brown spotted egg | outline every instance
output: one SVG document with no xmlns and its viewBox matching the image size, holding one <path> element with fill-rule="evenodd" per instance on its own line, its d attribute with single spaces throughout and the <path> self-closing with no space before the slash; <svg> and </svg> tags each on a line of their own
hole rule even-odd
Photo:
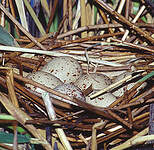
<svg viewBox="0 0 154 150">
<path fill-rule="evenodd" d="M 74 97 L 82 101 L 85 101 L 85 98 L 82 92 L 79 88 L 74 85 L 70 83 L 68 83 L 66 84 L 60 85 L 54 88 L 54 90 L 66 95 L 67 95 L 73 98 Z M 52 94 L 50 94 L 50 97 L 53 98 L 63 101 L 67 103 L 73 104 L 74 105 L 78 105 L 73 102 L 60 97 Z"/>
<path fill-rule="evenodd" d="M 74 84 L 74 85 L 78 86 L 81 90 L 85 90 L 86 89 L 91 85 L 93 86 L 91 87 L 95 90 L 100 90 L 104 88 L 105 88 L 111 84 L 111 80 L 108 76 L 101 74 L 94 73 L 92 74 L 85 74 L 80 77 Z"/>
<path fill-rule="evenodd" d="M 107 93 L 100 95 L 100 96 L 93 99 L 89 99 L 91 98 L 88 96 L 86 98 L 86 102 L 92 105 L 100 107 L 107 107 L 111 104 L 116 100 L 116 98 L 113 94 L 109 93 Z M 90 94 L 90 95 L 94 94 L 96 91 L 95 91 Z"/>
<path fill-rule="evenodd" d="M 75 85 L 81 89 L 82 90 L 86 90 L 91 84 L 94 91 L 87 96 L 86 97 L 86 102 L 95 106 L 102 107 L 107 107 L 116 100 L 116 98 L 113 94 L 109 93 L 107 93 L 95 98 L 96 99 L 90 99 L 90 97 L 89 96 L 100 90 L 101 90 L 109 86 L 110 84 L 111 86 L 111 79 L 107 76 L 103 74 L 94 73 L 92 74 L 86 74 L 81 76 L 74 84 Z"/>
<path fill-rule="evenodd" d="M 27 76 L 27 78 L 37 82 L 41 84 L 46 86 L 47 87 L 54 88 L 59 85 L 63 84 L 63 82 L 59 79 L 53 75 L 49 73 L 42 71 L 39 71 L 31 73 Z M 38 88 L 34 86 L 29 84 L 26 84 L 26 88 L 27 87 L 31 90 L 35 92 L 36 92 L 36 88 Z"/>
<path fill-rule="evenodd" d="M 125 90 L 129 90 L 130 89 L 135 85 L 137 80 L 134 79 L 136 78 L 133 79 L 128 81 L 128 82 L 121 84 L 118 88 L 114 89 L 112 93 L 116 96 L 119 97 L 123 95 L 125 91 Z M 113 81 L 113 83 L 115 83 L 132 74 L 131 72 L 125 72 L 116 77 Z M 137 91 L 138 91 L 142 88 L 146 86 L 146 83 L 143 83 L 138 89 L 137 87 Z"/>
<path fill-rule="evenodd" d="M 60 57 L 56 57 L 54 58 L 45 65 L 41 70 L 47 72 L 51 73 L 52 74 L 58 78 L 65 83 L 70 83 L 74 82 L 81 76 L 83 71 L 82 70 L 81 66 L 78 62 L 78 61 L 71 57 L 66 56 L 62 56 Z"/>
</svg>

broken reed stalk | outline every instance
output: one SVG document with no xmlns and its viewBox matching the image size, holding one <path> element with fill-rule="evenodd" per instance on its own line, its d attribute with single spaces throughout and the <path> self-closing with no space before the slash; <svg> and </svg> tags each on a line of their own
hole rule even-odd
<svg viewBox="0 0 154 150">
<path fill-rule="evenodd" d="M 96 141 L 97 137 L 97 136 L 96 132 L 97 134 L 97 129 L 102 128 L 105 124 L 106 126 L 106 120 L 105 122 L 101 120 L 101 121 L 94 124 L 92 128 L 92 135 L 90 140 L 89 141 L 90 145 L 91 143 L 91 148 L 92 150 L 96 150 L 97 148 L 97 139 Z M 87 146 L 88 146 L 88 145 L 87 144 Z"/>
<path fill-rule="evenodd" d="M 20 23 L 8 12 L 4 6 L 0 3 L 0 9 L 4 12 L 6 16 L 8 16 L 15 25 L 26 35 L 29 39 L 35 43 L 36 43 L 37 46 L 44 50 L 46 50 L 46 48 L 35 39 L 30 33 L 26 31 L 26 29 L 22 27 Z"/>
<path fill-rule="evenodd" d="M 96 150 L 97 148 L 97 144 L 96 135 L 97 131 L 95 127 L 95 123 L 93 127 L 92 126 L 92 131 L 91 144 L 91 150 Z M 96 124 L 97 124 L 97 123 L 96 122 Z"/>
<path fill-rule="evenodd" d="M 66 150 L 73 150 L 64 132 L 63 129 L 58 127 L 58 128 L 55 129 L 56 133 L 58 134 L 59 138 Z"/>
<path fill-rule="evenodd" d="M 146 39 L 153 44 L 154 44 L 154 39 L 151 37 L 149 33 L 142 30 L 134 24 L 129 21 L 123 16 L 118 13 L 114 10 L 108 5 L 104 2 L 100 0 L 95 0 L 98 4 L 112 15 L 116 18 L 123 23 L 127 25 L 134 30 L 139 34 L 145 38 Z"/>
<path fill-rule="evenodd" d="M 88 142 L 82 134 L 80 134 L 79 137 L 87 146 L 88 144 Z"/>
<path fill-rule="evenodd" d="M 117 11 L 120 15 L 121 13 L 123 8 L 126 0 L 123 0 L 119 2 L 119 5 Z M 124 29 L 123 28 L 119 28 L 119 30 L 124 32 Z M 114 20 L 114 22 L 115 22 L 115 21 Z"/>
</svg>

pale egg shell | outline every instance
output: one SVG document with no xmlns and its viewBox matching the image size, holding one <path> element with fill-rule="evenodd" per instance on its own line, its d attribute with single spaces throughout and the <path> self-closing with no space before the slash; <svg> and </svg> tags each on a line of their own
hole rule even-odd
<svg viewBox="0 0 154 150">
<path fill-rule="evenodd" d="M 100 96 L 93 99 L 89 99 L 91 98 L 88 96 L 86 98 L 86 102 L 92 105 L 99 107 L 107 107 L 111 104 L 116 100 L 116 98 L 113 94 L 109 93 L 107 93 L 100 95 Z M 95 91 L 90 94 L 90 95 L 94 94 L 96 91 Z"/>
<path fill-rule="evenodd" d="M 117 97 L 119 97 L 123 95 L 125 91 L 125 87 L 127 91 L 128 90 L 132 88 L 136 83 L 136 81 L 135 80 L 131 80 L 126 83 L 128 84 L 123 83 L 125 84 L 121 84 L 117 89 L 116 87 L 114 91 L 113 89 L 112 95 L 113 94 Z M 113 83 L 115 83 L 132 74 L 130 73 L 132 72 L 126 72 L 124 73 L 123 73 L 116 77 L 113 81 Z M 146 86 L 146 83 L 144 83 L 136 90 L 140 90 L 139 89 Z"/>
<path fill-rule="evenodd" d="M 52 89 L 59 85 L 63 84 L 63 82 L 59 79 L 53 75 L 49 73 L 41 71 L 37 71 L 37 72 L 30 73 L 27 77 L 27 78 L 37 82 L 41 84 L 46 86 L 47 87 L 52 88 Z M 31 90 L 35 92 L 36 92 L 37 87 L 34 86 L 29 84 L 26 84 L 26 88 L 27 87 Z"/>
<path fill-rule="evenodd" d="M 113 81 L 113 83 L 115 83 L 121 80 L 131 74 L 130 72 L 125 72 L 116 77 Z M 121 88 L 117 87 L 119 88 L 117 89 L 112 93 L 116 96 L 119 97 L 123 95 L 124 93 L 124 87 L 126 86 L 122 86 Z M 132 83 L 128 85 L 127 88 L 127 89 L 131 89 L 129 88 L 133 87 L 134 84 Z M 122 85 L 122 84 L 121 83 L 121 85 Z"/>
<path fill-rule="evenodd" d="M 71 57 L 63 56 L 61 57 L 56 57 L 54 58 L 45 65 L 41 70 L 47 72 L 51 73 L 52 74 L 58 78 L 65 83 L 70 83 L 74 82 L 81 76 L 83 72 L 81 66 L 78 62 L 78 61 Z"/>
<path fill-rule="evenodd" d="M 111 80 L 108 76 L 101 74 L 95 73 L 91 73 L 93 74 L 85 74 L 80 77 L 74 84 L 74 85 L 78 86 L 81 90 L 85 90 L 86 89 L 91 85 L 93 86 L 91 87 L 95 90 L 100 90 L 104 88 L 105 88 L 111 84 Z"/>
<path fill-rule="evenodd" d="M 85 101 L 85 98 L 82 92 L 79 88 L 74 85 L 70 83 L 65 84 L 61 85 L 60 85 L 55 88 L 54 89 L 54 90 L 66 95 L 67 95 L 73 98 L 74 97 L 82 101 Z M 52 94 L 50 94 L 51 99 L 52 98 L 55 98 L 59 100 L 63 101 L 70 104 L 77 105 L 77 104 L 73 102 L 60 97 Z"/>
</svg>

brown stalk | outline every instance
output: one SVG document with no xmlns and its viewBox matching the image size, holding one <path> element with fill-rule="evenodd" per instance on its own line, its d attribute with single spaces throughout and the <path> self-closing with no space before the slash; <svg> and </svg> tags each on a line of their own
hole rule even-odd
<svg viewBox="0 0 154 150">
<path fill-rule="evenodd" d="M 122 129 L 117 129 L 119 130 L 114 131 L 107 135 L 101 138 L 99 138 L 97 139 L 97 143 L 100 143 L 105 142 L 112 138 L 116 137 L 126 132 L 127 130 L 124 128 L 120 128 Z M 144 118 L 149 115 L 148 114 L 147 112 L 146 114 L 142 115 L 140 115 L 140 116 L 133 119 L 133 124 L 137 124 L 135 125 L 141 124 L 146 120 L 142 119 Z M 137 120 L 141 119 L 140 120 L 142 121 L 137 122 Z M 138 129 L 140 129 L 139 127 Z"/>
<path fill-rule="evenodd" d="M 36 104 L 42 109 L 44 109 L 44 104 L 42 99 L 35 95 L 31 93 L 26 89 L 22 86 L 16 82 L 15 81 L 15 85 L 16 89 L 15 88 L 16 92 L 18 92 L 19 93 L 30 100 L 32 102 Z"/>
<path fill-rule="evenodd" d="M 114 119 L 113 118 L 110 114 L 105 111 L 106 109 L 107 111 L 107 108 L 97 107 L 87 103 L 79 100 L 75 98 L 72 100 L 77 103 L 77 104 L 85 109 L 100 115 L 110 120 L 110 119 Z"/>
<path fill-rule="evenodd" d="M 13 17 L 16 18 L 15 11 L 13 5 L 12 0 L 9 0 L 9 1 L 10 6 L 9 4 L 11 11 Z M 20 37 L 20 34 L 18 29 L 16 25 L 15 24 L 15 28 L 18 36 Z"/>
<path fill-rule="evenodd" d="M 142 30 L 134 24 L 129 21 L 123 16 L 115 11 L 108 5 L 104 2 L 100 0 L 95 0 L 98 4 L 112 15 L 116 18 L 123 23 L 127 25 L 134 30 L 139 34 L 149 41 L 150 42 L 154 44 L 154 40 L 150 35 L 149 33 Z"/>
<path fill-rule="evenodd" d="M 133 120 L 131 108 L 129 106 L 127 109 L 128 116 L 128 120 L 130 124 L 133 124 Z"/>
<path fill-rule="evenodd" d="M 129 123 L 120 117 L 116 114 L 111 111 L 112 110 L 107 110 L 109 114 L 117 120 L 122 124 L 130 129 L 132 128 L 132 124 Z"/>
<path fill-rule="evenodd" d="M 13 76 L 13 72 L 10 68 L 10 70 L 7 70 L 6 82 L 7 84 L 9 94 L 10 98 L 11 99 L 13 104 L 17 107 L 19 107 L 18 101 L 14 90 L 14 85 Z"/>
<path fill-rule="evenodd" d="M 86 26 L 82 27 L 80 27 L 77 29 L 69 31 L 65 33 L 63 33 L 57 36 L 57 39 L 60 39 L 65 37 L 68 36 L 82 32 L 92 30 L 100 30 L 108 28 L 116 28 L 123 27 L 123 25 L 117 23 L 115 24 L 105 24 L 91 25 Z M 135 25 L 139 27 L 143 27 L 152 28 L 154 24 L 137 23 Z"/>
<path fill-rule="evenodd" d="M 132 98 L 128 104 L 127 104 L 116 107 L 115 109 L 124 109 L 130 107 L 136 106 L 144 103 L 145 105 L 150 102 L 152 102 L 153 99 L 150 100 L 152 101 L 148 101 L 146 98 L 146 96 L 151 95 L 153 92 L 154 88 L 151 89 L 141 94 L 133 99 Z"/>
<path fill-rule="evenodd" d="M 20 98 L 19 100 L 21 104 L 25 109 L 26 107 L 26 109 L 30 114 L 34 113 L 34 111 L 28 103 L 29 102 L 27 102 Z"/>
<path fill-rule="evenodd" d="M 109 21 L 108 21 L 106 16 L 104 12 L 102 11 L 104 10 L 99 9 L 100 14 L 103 19 L 105 23 L 105 24 L 109 24 Z M 113 28 L 108 28 L 110 33 L 112 33 L 110 34 L 114 33 L 112 29 Z"/>
<path fill-rule="evenodd" d="M 24 124 L 31 124 L 38 125 L 36 124 L 49 125 L 58 124 L 63 125 L 67 125 L 80 128 L 87 129 L 90 131 L 91 131 L 92 125 L 87 125 L 80 123 L 73 122 L 75 123 L 72 122 L 64 121 L 55 120 L 53 121 L 42 119 L 44 120 L 40 119 L 34 119 L 32 120 L 25 121 L 27 122 Z"/>
<path fill-rule="evenodd" d="M 79 39 L 70 41 L 62 42 L 64 43 L 59 43 L 56 45 L 51 46 L 50 49 L 50 50 L 53 49 L 63 46 L 67 45 L 68 44 L 79 43 L 92 40 L 97 40 L 102 38 L 113 37 L 111 36 L 121 35 L 125 33 L 123 32 L 116 32 L 118 33 L 108 34 L 107 34 L 95 36 L 84 38 Z"/>
<path fill-rule="evenodd" d="M 123 41 L 117 39 L 111 38 L 111 40 L 117 42 L 125 44 L 131 47 L 143 50 L 148 51 L 154 53 L 154 50 L 147 47 L 144 47 L 136 44 L 130 43 Z"/>
<path fill-rule="evenodd" d="M 68 12 L 68 0 L 63 0 L 63 17 L 66 16 L 67 16 Z M 66 19 L 64 23 L 64 32 L 67 32 L 68 19 Z"/>
<path fill-rule="evenodd" d="M 53 21 L 56 9 L 58 2 L 58 0 L 55 0 L 53 6 L 51 10 L 50 15 L 49 21 L 47 26 L 46 33 L 48 33 L 50 29 L 50 27 Z"/>
<path fill-rule="evenodd" d="M 73 17 L 73 13 L 72 11 L 73 7 L 73 3 L 72 0 L 68 0 L 68 7 L 69 21 L 69 30 L 72 30 L 73 19 L 72 21 Z"/>
<path fill-rule="evenodd" d="M 131 0 L 126 0 L 126 5 L 125 14 L 125 18 L 128 20 L 129 19 L 130 9 Z"/>
</svg>

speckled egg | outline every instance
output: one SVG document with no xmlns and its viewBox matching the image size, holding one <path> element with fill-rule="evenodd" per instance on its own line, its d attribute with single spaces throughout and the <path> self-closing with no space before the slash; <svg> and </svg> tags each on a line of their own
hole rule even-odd
<svg viewBox="0 0 154 150">
<path fill-rule="evenodd" d="M 95 90 L 100 90 L 104 88 L 105 88 L 111 84 L 111 79 L 105 75 L 96 73 L 92 73 L 94 74 L 85 74 L 80 77 L 74 84 L 74 85 L 78 86 L 81 90 L 85 90 L 86 89 L 91 85 L 93 86 L 91 87 Z"/>
<path fill-rule="evenodd" d="M 53 75 L 49 73 L 42 71 L 38 71 L 36 72 L 30 73 L 27 77 L 27 78 L 37 82 L 48 87 L 53 88 L 54 88 L 59 85 L 63 84 L 63 82 L 59 79 Z M 36 88 L 35 86 L 28 84 L 26 84 L 26 88 L 27 86 L 30 90 L 35 91 L 36 91 L 37 86 Z"/>
<path fill-rule="evenodd" d="M 134 80 L 130 80 L 126 83 L 121 84 L 119 87 L 114 89 L 112 93 L 117 97 L 119 97 L 123 95 L 125 91 L 125 89 L 128 90 L 132 88 L 136 83 L 135 78 Z M 131 75 L 131 72 L 127 72 L 123 73 L 116 77 L 113 81 L 113 83 L 115 83 L 121 80 L 130 75 Z M 140 88 L 147 86 L 146 85 L 146 83 L 144 83 L 137 89 L 139 92 Z"/>
<path fill-rule="evenodd" d="M 63 56 L 61 57 L 56 57 L 54 58 L 45 65 L 41 70 L 47 72 L 48 72 L 52 74 L 58 78 L 65 83 L 70 83 L 74 82 L 81 76 L 83 71 L 82 70 L 81 66 L 78 62 L 78 61 L 71 57 Z"/>
<path fill-rule="evenodd" d="M 124 88 L 125 86 L 120 85 L 123 87 L 118 87 L 118 88 L 114 90 L 116 91 L 112 90 L 115 92 L 111 92 L 116 96 L 119 97 L 123 95 L 124 93 Z M 113 83 L 115 83 L 121 80 L 131 74 L 130 72 L 125 72 L 116 77 L 113 81 Z M 129 84 L 127 88 L 127 89 L 131 89 L 129 88 L 133 87 L 134 83 L 133 85 L 131 84 Z"/>
<path fill-rule="evenodd" d="M 82 101 L 85 101 L 85 98 L 82 92 L 79 88 L 74 85 L 70 83 L 65 84 L 61 85 L 60 85 L 55 88 L 54 89 L 54 90 L 66 95 L 67 95 L 73 98 L 74 97 Z M 57 99 L 65 102 L 68 103 L 75 105 L 78 105 L 76 104 L 75 103 L 60 97 L 52 94 L 50 94 L 51 99 L 52 98 L 56 98 Z"/>
<path fill-rule="evenodd" d="M 109 93 L 106 93 L 102 95 L 98 97 L 97 97 L 94 99 L 90 99 L 90 98 L 88 95 L 86 98 L 86 102 L 92 105 L 99 107 L 107 107 L 111 104 L 116 100 L 116 98 L 113 94 Z M 95 91 L 90 94 L 91 95 L 95 93 L 95 92 Z"/>
</svg>

